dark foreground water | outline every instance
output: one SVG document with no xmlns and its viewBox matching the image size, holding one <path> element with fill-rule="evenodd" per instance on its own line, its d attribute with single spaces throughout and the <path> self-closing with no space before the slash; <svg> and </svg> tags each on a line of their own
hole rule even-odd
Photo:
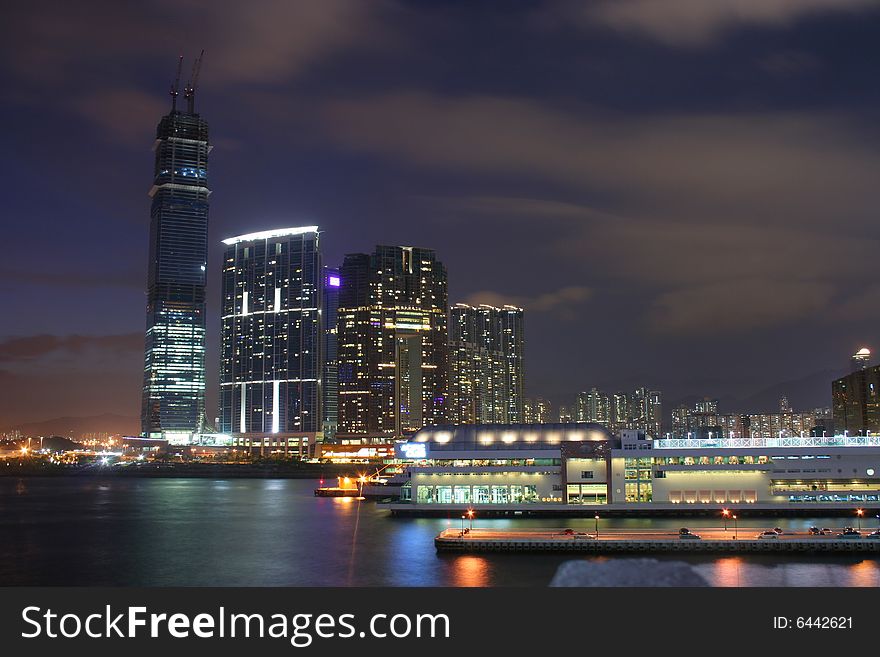
<svg viewBox="0 0 880 657">
<path fill-rule="evenodd" d="M 442 528 L 459 526 L 460 519 L 394 519 L 374 503 L 312 496 L 316 481 L 302 480 L 107 479 L 68 477 L 15 479 L 0 477 L 0 585 L 237 586 L 546 586 L 559 564 L 574 557 L 561 555 L 436 555 L 432 539 Z M 720 586 L 880 586 L 880 560 L 856 556 L 779 556 L 677 557 L 670 558 L 691 562 L 712 584 Z M 593 519 L 477 520 L 476 526 L 514 527 L 567 526 L 593 531 Z M 665 527 L 719 525 L 711 519 L 603 519 L 599 527 Z M 771 525 L 804 529 L 812 525 L 840 527 L 843 519 L 768 519 L 740 520 L 739 531 L 750 533 L 748 528 Z"/>
</svg>

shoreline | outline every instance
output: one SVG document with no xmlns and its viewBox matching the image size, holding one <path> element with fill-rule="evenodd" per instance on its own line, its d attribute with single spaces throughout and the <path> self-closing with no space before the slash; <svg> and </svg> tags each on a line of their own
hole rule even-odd
<svg viewBox="0 0 880 657">
<path fill-rule="evenodd" d="M 108 478 L 195 478 L 305 479 L 334 479 L 339 476 L 351 475 L 352 471 L 356 469 L 356 464 L 289 466 L 285 464 L 246 464 L 242 465 L 220 464 L 205 464 L 193 465 L 165 464 L 159 465 L 143 465 L 120 467 L 28 467 L 24 466 L 0 468 L 0 477 L 17 478 L 28 477 L 67 477 L 76 478 L 85 477 Z"/>
</svg>

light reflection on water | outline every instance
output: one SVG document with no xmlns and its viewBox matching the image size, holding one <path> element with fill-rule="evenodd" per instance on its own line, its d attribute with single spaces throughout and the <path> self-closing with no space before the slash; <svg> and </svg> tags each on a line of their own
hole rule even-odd
<svg viewBox="0 0 880 657">
<path fill-rule="evenodd" d="M 44 478 L 20 479 L 0 477 L 0 585 L 37 585 L 422 586 L 546 586 L 559 564 L 573 556 L 540 554 L 437 555 L 432 540 L 441 529 L 459 527 L 460 517 L 394 519 L 374 503 L 345 498 L 314 498 L 315 480 L 250 480 L 87 478 Z M 858 556 L 834 555 L 745 555 L 737 556 L 658 556 L 662 560 L 687 560 L 714 586 L 880 586 L 880 560 Z M 718 519 L 631 519 L 600 519 L 600 529 L 614 527 L 633 529 L 719 526 Z M 593 532 L 595 519 L 475 519 L 475 527 L 568 527 Z M 775 525 L 802 530 L 812 525 L 840 527 L 844 519 L 770 519 L 748 518 L 739 520 L 739 530 Z"/>
</svg>

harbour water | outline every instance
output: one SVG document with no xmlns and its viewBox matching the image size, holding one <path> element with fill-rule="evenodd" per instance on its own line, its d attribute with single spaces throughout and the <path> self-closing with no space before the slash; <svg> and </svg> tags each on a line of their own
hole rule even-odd
<svg viewBox="0 0 880 657">
<path fill-rule="evenodd" d="M 317 481 L 284 479 L 179 479 L 64 477 L 0 478 L 0 585 L 165 586 L 546 586 L 560 563 L 573 558 L 604 559 L 609 557 L 533 554 L 437 555 L 432 540 L 441 529 L 459 527 L 461 518 L 391 518 L 385 509 L 373 502 L 312 496 Z M 688 561 L 714 586 L 880 586 L 880 559 L 862 555 L 819 554 L 815 555 L 676 555 L 664 558 Z M 654 519 L 600 519 L 600 527 L 630 529 L 720 526 L 720 518 Z M 594 531 L 595 519 L 477 519 L 477 527 L 571 527 L 579 531 Z M 739 533 L 770 525 L 802 530 L 812 525 L 839 528 L 845 521 L 840 518 L 749 518 L 738 520 Z M 876 517 L 861 521 L 873 529 Z"/>
</svg>

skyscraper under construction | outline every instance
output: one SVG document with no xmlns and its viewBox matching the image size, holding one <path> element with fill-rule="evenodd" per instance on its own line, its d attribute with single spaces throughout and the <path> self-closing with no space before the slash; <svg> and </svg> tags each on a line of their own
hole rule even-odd
<svg viewBox="0 0 880 657">
<path fill-rule="evenodd" d="M 201 61 L 200 54 L 184 91 L 185 109 L 177 108 L 180 69 L 171 90 L 172 110 L 160 120 L 156 133 L 153 184 L 149 192 L 151 199 L 150 245 L 147 290 L 147 311 L 142 408 L 142 432 L 147 437 L 164 438 L 173 443 L 185 443 L 204 428 L 205 414 L 205 298 L 209 193 L 208 180 L 208 157 L 210 150 L 208 124 L 195 110 L 195 93 Z"/>
</svg>

